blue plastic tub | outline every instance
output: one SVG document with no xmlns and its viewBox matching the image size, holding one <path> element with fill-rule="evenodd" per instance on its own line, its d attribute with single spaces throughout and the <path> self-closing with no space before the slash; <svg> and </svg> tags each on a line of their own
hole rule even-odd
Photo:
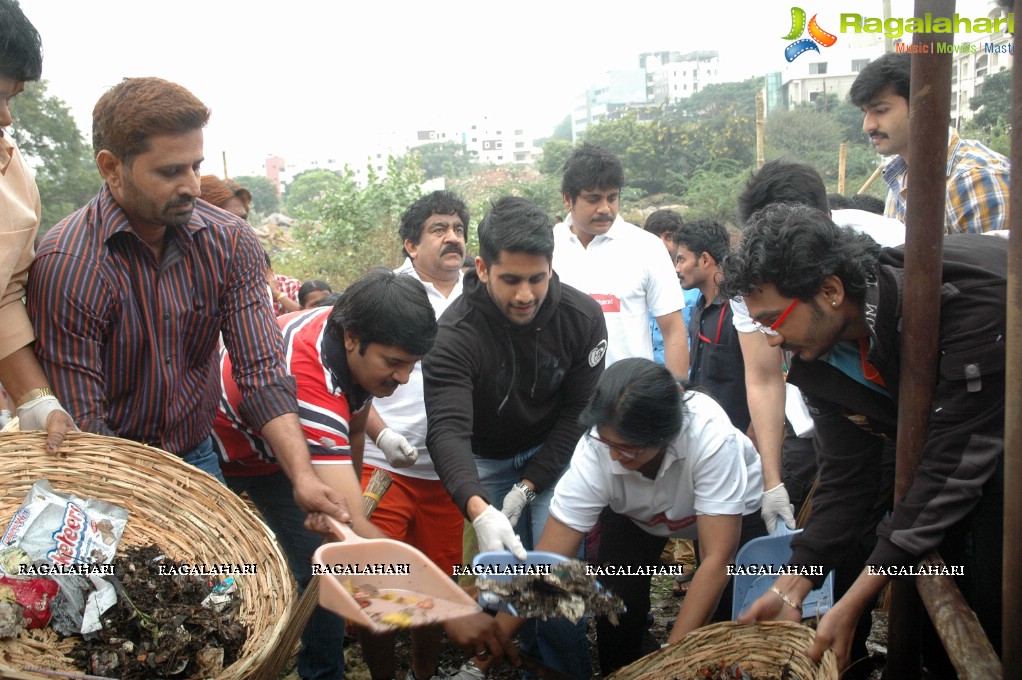
<svg viewBox="0 0 1022 680">
<path fill-rule="evenodd" d="M 759 567 L 767 565 L 779 568 L 785 565 L 791 556 L 791 538 L 803 530 L 789 531 L 782 521 L 778 521 L 774 534 L 751 540 L 739 550 L 735 560 L 736 567 Z M 739 614 L 770 589 L 777 577 L 775 574 L 736 574 L 733 578 L 733 592 L 732 619 L 736 620 Z M 834 573 L 830 571 L 820 589 L 810 591 L 803 600 L 802 607 L 803 619 L 822 615 L 834 605 L 833 586 Z"/>
</svg>

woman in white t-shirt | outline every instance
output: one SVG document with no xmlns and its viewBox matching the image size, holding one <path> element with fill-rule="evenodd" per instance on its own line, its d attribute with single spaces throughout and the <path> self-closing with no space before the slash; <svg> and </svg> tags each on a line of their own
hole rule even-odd
<svg viewBox="0 0 1022 680">
<path fill-rule="evenodd" d="M 701 560 L 667 642 L 675 643 L 692 630 L 709 622 L 717 610 L 723 619 L 730 618 L 729 566 L 741 543 L 766 533 L 759 511 L 763 484 L 759 457 L 750 439 L 733 427 L 724 411 L 709 395 L 682 387 L 666 368 L 646 359 L 632 358 L 616 362 L 605 371 L 590 403 L 579 419 L 589 428 L 576 447 L 570 466 L 555 487 L 548 521 L 536 548 L 574 557 L 586 533 L 600 520 L 599 581 L 625 601 L 627 610 L 616 627 L 602 618 L 597 621 L 600 664 L 604 676 L 660 646 L 648 632 L 647 619 L 651 575 L 609 575 L 637 565 L 660 565 L 660 556 L 668 537 L 697 538 Z"/>
</svg>

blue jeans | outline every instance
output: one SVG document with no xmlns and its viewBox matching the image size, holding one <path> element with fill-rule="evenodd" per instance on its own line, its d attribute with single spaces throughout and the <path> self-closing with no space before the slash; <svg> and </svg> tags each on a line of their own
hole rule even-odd
<svg viewBox="0 0 1022 680">
<path fill-rule="evenodd" d="M 213 449 L 211 437 L 208 437 L 194 448 L 180 457 L 183 461 L 215 477 L 222 483 L 226 484 L 225 480 L 220 467 L 218 455 Z"/>
<path fill-rule="evenodd" d="M 563 617 L 542 621 L 531 618 L 520 630 L 520 648 L 523 653 L 539 657 L 543 664 L 582 680 L 588 680 L 592 675 L 591 663 L 586 635 L 587 625 L 585 617 L 575 625 Z M 521 474 L 529 460 L 541 447 L 536 447 L 517 454 L 512 458 L 504 460 L 487 459 L 476 456 L 475 461 L 481 483 L 492 504 L 499 508 L 505 496 L 514 484 L 521 480 Z M 534 549 L 549 515 L 549 505 L 553 495 L 553 484 L 526 506 L 515 528 L 527 550 Z M 526 673 L 526 678 L 536 677 L 530 673 Z"/>
<path fill-rule="evenodd" d="M 322 543 L 322 537 L 304 528 L 305 513 L 295 504 L 292 485 L 282 470 L 268 475 L 227 476 L 227 486 L 237 494 L 246 492 L 276 536 L 299 587 L 299 593 L 303 592 L 311 577 L 311 564 L 314 552 Z M 343 649 L 345 623 L 343 618 L 324 608 L 317 606 L 310 617 L 301 636 L 302 646 L 297 658 L 297 670 L 300 677 L 306 680 L 343 680 L 345 672 Z"/>
</svg>

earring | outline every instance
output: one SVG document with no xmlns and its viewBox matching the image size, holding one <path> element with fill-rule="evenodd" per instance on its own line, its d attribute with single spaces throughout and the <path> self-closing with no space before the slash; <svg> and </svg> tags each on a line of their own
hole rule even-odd
<svg viewBox="0 0 1022 680">
<path fill-rule="evenodd" d="M 832 307 L 836 307 L 837 305 L 837 301 L 831 301 Z"/>
</svg>

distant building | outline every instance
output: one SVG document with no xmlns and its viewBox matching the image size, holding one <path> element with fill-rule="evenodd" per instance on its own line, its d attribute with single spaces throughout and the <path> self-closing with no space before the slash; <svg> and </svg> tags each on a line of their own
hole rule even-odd
<svg viewBox="0 0 1022 680">
<path fill-rule="evenodd" d="M 968 46 L 963 50 L 954 52 L 951 76 L 951 91 L 950 114 L 952 125 L 957 127 L 974 116 L 976 112 L 969 106 L 970 99 L 979 93 L 981 85 L 987 77 L 1013 67 L 1015 41 L 1012 34 L 999 31 L 965 43 L 960 43 L 955 47 Z M 990 10 L 989 17 L 996 18 L 1006 15 L 1008 10 L 998 7 Z"/>
<path fill-rule="evenodd" d="M 780 92 L 774 94 L 768 90 L 767 103 L 780 104 L 783 108 L 790 109 L 812 103 L 825 94 L 833 95 L 844 105 L 848 105 L 848 94 L 852 84 L 862 69 L 869 63 L 884 53 L 884 45 L 881 39 L 870 45 L 852 46 L 840 42 L 821 54 L 804 55 L 790 64 L 781 74 L 780 78 L 768 78 L 768 85 L 780 86 Z"/>
<path fill-rule="evenodd" d="M 460 129 L 446 130 L 438 129 L 420 130 L 416 132 L 415 139 L 408 144 L 407 150 L 433 143 L 452 142 L 463 144 L 467 153 L 478 163 L 499 165 L 508 164 L 525 164 L 533 162 L 538 157 L 540 150 L 536 148 L 531 137 L 524 128 L 506 120 L 498 121 L 484 115 L 481 120 L 472 121 Z"/>
<path fill-rule="evenodd" d="M 601 81 L 593 84 L 583 92 L 575 96 L 571 118 L 573 141 L 577 140 L 587 127 L 603 120 L 615 118 L 625 111 L 635 108 L 641 109 L 651 105 L 649 92 L 647 71 L 643 68 L 610 71 L 605 73 Z"/>
<path fill-rule="evenodd" d="M 286 171 L 285 159 L 276 155 L 267 157 L 264 164 L 266 177 L 272 182 L 276 190 L 278 199 L 282 196 L 282 176 Z"/>
<path fill-rule="evenodd" d="M 691 96 L 709 84 L 719 83 L 719 52 L 707 50 L 680 54 L 676 52 L 669 53 L 669 61 L 661 61 L 659 57 L 654 56 L 644 61 L 652 83 L 652 100 L 655 104 L 667 105 L 676 103 Z"/>
<path fill-rule="evenodd" d="M 636 112 L 640 119 L 651 119 L 659 107 L 685 99 L 708 85 L 720 82 L 718 52 L 709 50 L 686 53 L 667 51 L 640 53 L 638 68 L 607 71 L 603 78 L 575 97 L 571 116 L 573 141 L 577 141 L 587 127 L 604 120 L 612 120 L 628 112 Z"/>
</svg>

